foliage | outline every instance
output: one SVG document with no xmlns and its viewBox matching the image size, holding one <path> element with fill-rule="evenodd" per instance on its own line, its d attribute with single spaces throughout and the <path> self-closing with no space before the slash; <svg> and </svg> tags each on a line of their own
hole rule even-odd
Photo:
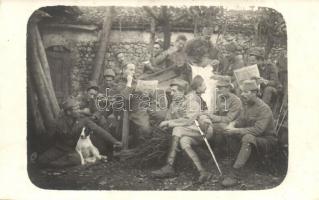
<svg viewBox="0 0 319 200">
<path fill-rule="evenodd" d="M 261 44 L 265 43 L 266 49 L 266 56 L 268 55 L 272 48 L 274 44 L 281 44 L 286 45 L 287 39 L 286 25 L 282 15 L 274 9 L 262 7 L 258 9 L 257 13 L 258 21 L 259 19 L 257 26 L 257 32 L 258 42 Z"/>
</svg>

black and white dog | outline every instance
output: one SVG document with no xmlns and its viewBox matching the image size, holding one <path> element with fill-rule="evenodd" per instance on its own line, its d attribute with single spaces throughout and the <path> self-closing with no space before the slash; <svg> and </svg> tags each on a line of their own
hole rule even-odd
<svg viewBox="0 0 319 200">
<path fill-rule="evenodd" d="M 90 134 L 92 134 L 94 132 L 88 128 L 84 127 L 83 127 L 78 141 L 76 146 L 76 150 L 79 154 L 81 158 L 81 164 L 84 165 L 88 163 L 94 163 L 98 160 L 106 160 L 107 158 L 106 156 L 100 155 L 99 151 L 92 143 L 90 139 Z"/>
</svg>

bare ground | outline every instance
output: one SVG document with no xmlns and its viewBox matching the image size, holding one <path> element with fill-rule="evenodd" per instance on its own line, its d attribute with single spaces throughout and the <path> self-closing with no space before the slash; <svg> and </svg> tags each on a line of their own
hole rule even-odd
<svg viewBox="0 0 319 200">
<path fill-rule="evenodd" d="M 173 178 L 165 179 L 155 179 L 151 177 L 151 171 L 160 168 L 161 164 L 145 166 L 144 167 L 133 165 L 127 162 L 114 159 L 112 161 L 95 163 L 94 164 L 63 169 L 41 169 L 33 165 L 29 165 L 28 170 L 31 181 L 38 187 L 46 189 L 69 190 L 257 190 L 273 188 L 279 185 L 285 177 L 287 161 L 281 158 L 271 162 L 262 162 L 255 160 L 249 162 L 241 177 L 239 184 L 232 187 L 226 188 L 221 185 L 222 178 L 219 174 L 212 160 L 208 155 L 204 156 L 203 162 L 207 169 L 213 173 L 213 178 L 202 184 L 197 183 L 198 174 L 196 170 L 188 159 L 184 156 L 179 157 L 176 168 L 178 172 L 178 176 Z M 231 171 L 231 159 L 218 160 L 223 173 L 226 177 Z"/>
</svg>

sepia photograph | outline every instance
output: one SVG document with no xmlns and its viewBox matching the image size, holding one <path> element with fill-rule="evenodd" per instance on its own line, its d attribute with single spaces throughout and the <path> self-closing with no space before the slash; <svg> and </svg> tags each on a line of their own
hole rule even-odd
<svg viewBox="0 0 319 200">
<path fill-rule="evenodd" d="M 26 89 L 27 129 L 26 138 L 27 172 L 30 180 L 37 188 L 53 190 L 182 191 L 263 190 L 277 187 L 285 180 L 288 167 L 288 89 L 287 36 L 286 23 L 281 13 L 272 8 L 251 5 L 215 6 L 200 5 L 174 6 L 168 5 L 131 7 L 127 6 L 70 6 L 60 5 L 40 7 L 30 15 L 26 29 Z"/>
</svg>

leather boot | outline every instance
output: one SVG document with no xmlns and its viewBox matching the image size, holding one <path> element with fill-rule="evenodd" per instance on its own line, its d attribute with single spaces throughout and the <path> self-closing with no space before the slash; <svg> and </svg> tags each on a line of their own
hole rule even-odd
<svg viewBox="0 0 319 200">
<path fill-rule="evenodd" d="M 176 175 L 174 168 L 174 164 L 177 152 L 179 141 L 179 137 L 173 136 L 172 141 L 168 155 L 166 165 L 160 169 L 151 172 L 153 176 L 153 177 L 160 178 L 172 177 Z"/>
<path fill-rule="evenodd" d="M 193 162 L 200 174 L 198 181 L 201 183 L 202 183 L 208 180 L 212 177 L 212 175 L 211 173 L 206 171 L 202 165 L 200 160 L 197 155 L 192 148 L 186 148 L 184 149 L 187 154 Z"/>
<path fill-rule="evenodd" d="M 251 154 L 252 148 L 250 144 L 245 142 L 246 143 L 242 143 L 241 148 L 239 152 L 236 160 L 234 166 L 233 164 L 233 168 L 237 169 L 241 168 L 245 165 Z"/>
</svg>

